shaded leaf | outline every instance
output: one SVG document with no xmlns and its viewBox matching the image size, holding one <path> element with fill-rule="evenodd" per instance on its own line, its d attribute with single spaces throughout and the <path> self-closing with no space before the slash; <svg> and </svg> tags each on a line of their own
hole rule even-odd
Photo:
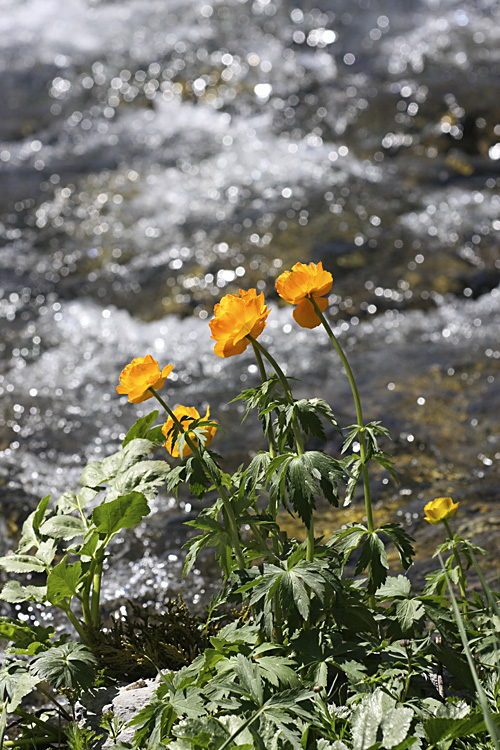
<svg viewBox="0 0 500 750">
<path fill-rule="evenodd" d="M 94 670 L 97 660 L 84 644 L 70 642 L 50 649 L 34 658 L 30 665 L 30 672 L 39 678 L 45 680 L 55 688 L 71 688 L 75 689 L 79 687 L 85 689 L 90 688 L 94 680 Z"/>
</svg>

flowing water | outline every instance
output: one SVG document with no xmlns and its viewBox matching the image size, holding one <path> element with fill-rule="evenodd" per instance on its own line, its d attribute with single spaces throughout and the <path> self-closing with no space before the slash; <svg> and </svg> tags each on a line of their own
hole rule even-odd
<svg viewBox="0 0 500 750">
<path fill-rule="evenodd" d="M 344 426 L 354 420 L 347 382 L 321 330 L 297 330 L 289 309 L 279 307 L 273 284 L 277 275 L 297 261 L 321 261 L 335 276 L 329 311 L 357 375 L 367 418 L 382 420 L 391 430 L 399 487 L 382 475 L 373 480 L 377 520 L 401 520 L 418 541 L 421 554 L 413 575 L 421 579 L 441 530 L 423 522 L 422 507 L 431 498 L 450 494 L 461 503 L 455 527 L 496 552 L 485 564 L 492 575 L 499 560 L 494 542 L 500 521 L 500 286 L 500 94 L 500 3 L 493 0 L 67 0 L 0 0 L 0 268 L 0 398 L 0 497 L 3 509 L 2 552 L 13 548 L 21 522 L 44 494 L 75 488 L 83 464 L 115 451 L 125 431 L 150 405 L 131 406 L 114 393 L 120 371 L 133 357 L 148 353 L 176 367 L 164 390 L 171 402 L 209 406 L 226 431 L 216 446 L 235 465 L 260 446 L 258 427 L 250 421 L 241 428 L 239 408 L 226 402 L 258 377 L 251 355 L 221 361 L 213 354 L 208 325 L 214 303 L 222 294 L 257 285 L 273 308 L 263 339 L 299 382 L 296 393 L 328 397 Z M 163 491 L 144 524 L 117 544 L 105 592 L 111 608 L 127 597 L 159 601 L 179 589 L 185 516 L 196 511 L 185 497 L 179 508 Z M 363 514 L 359 499 L 350 510 L 319 509 L 317 526 L 324 532 Z M 205 566 L 182 586 L 188 600 L 204 599 L 211 586 Z M 338 439 L 332 434 L 327 449 L 338 451 Z"/>
</svg>

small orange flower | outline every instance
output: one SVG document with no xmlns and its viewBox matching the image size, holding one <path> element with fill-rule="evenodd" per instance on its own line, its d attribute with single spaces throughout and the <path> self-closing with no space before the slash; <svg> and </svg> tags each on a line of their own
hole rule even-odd
<svg viewBox="0 0 500 750">
<path fill-rule="evenodd" d="M 158 390 L 162 388 L 166 379 L 174 368 L 172 364 L 168 365 L 160 372 L 158 363 L 150 354 L 143 357 L 134 358 L 131 363 L 125 367 L 120 376 L 120 384 L 116 389 L 119 394 L 127 394 L 130 403 L 140 403 L 152 397 L 152 393 L 147 389 L 152 388 Z"/>
<path fill-rule="evenodd" d="M 247 291 L 240 290 L 239 294 L 229 294 L 223 297 L 219 303 L 215 305 L 214 312 L 215 317 L 209 322 L 212 334 L 211 338 L 217 342 L 214 351 L 218 356 L 224 358 L 240 354 L 246 349 L 250 342 L 248 335 L 257 338 L 265 328 L 270 309 L 266 307 L 263 292 L 259 296 L 254 288 Z"/>
<path fill-rule="evenodd" d="M 312 296 L 321 312 L 326 309 L 328 301 L 325 297 L 331 289 L 333 282 L 333 278 L 330 272 L 324 270 L 321 261 L 317 265 L 312 262 L 308 265 L 296 262 L 291 271 L 286 271 L 279 276 L 276 282 L 276 289 L 280 297 L 289 303 L 297 306 L 293 312 L 294 319 L 301 327 L 312 328 L 318 326 L 321 322 L 310 299 Z"/>
<path fill-rule="evenodd" d="M 441 498 L 437 498 L 426 504 L 424 508 L 425 518 L 426 521 L 433 525 L 443 522 L 452 518 L 456 515 L 459 503 L 454 503 L 451 497 L 443 497 Z"/>
<path fill-rule="evenodd" d="M 174 426 L 174 420 L 170 417 L 161 429 L 167 440 L 164 445 L 168 452 L 174 457 L 179 457 L 184 458 L 190 455 L 193 451 L 185 441 L 182 449 L 182 455 L 178 448 L 178 444 L 180 435 L 176 435 L 174 442 L 174 432 L 170 432 Z M 188 429 L 193 420 L 200 420 L 200 415 L 196 408 L 179 405 L 173 412 L 178 421 L 181 422 L 185 432 L 194 443 L 198 442 L 195 432 Z M 205 438 L 204 447 L 208 447 L 212 441 L 217 429 L 217 425 L 212 425 L 199 428 L 200 432 Z M 208 406 L 203 420 L 208 420 L 210 412 Z"/>
</svg>

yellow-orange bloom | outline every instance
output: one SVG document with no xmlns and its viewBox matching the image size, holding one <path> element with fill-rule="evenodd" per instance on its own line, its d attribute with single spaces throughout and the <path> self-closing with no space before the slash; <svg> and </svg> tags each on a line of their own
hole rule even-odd
<svg viewBox="0 0 500 750">
<path fill-rule="evenodd" d="M 182 456 L 178 446 L 180 434 L 176 435 L 174 440 L 174 432 L 170 432 L 174 426 L 174 421 L 171 416 L 162 427 L 162 432 L 167 439 L 164 445 L 169 453 L 174 457 L 179 457 L 184 458 L 190 455 L 192 451 L 186 441 L 182 448 Z M 200 420 L 200 415 L 196 408 L 179 405 L 173 412 L 178 421 L 182 423 L 185 433 L 194 443 L 199 444 L 195 432 L 188 429 L 194 420 Z M 205 437 L 204 447 L 208 447 L 212 441 L 217 429 L 217 425 L 212 425 L 199 428 L 199 432 Z M 203 420 L 208 420 L 210 412 L 208 406 Z"/>
<path fill-rule="evenodd" d="M 162 388 L 166 379 L 174 368 L 172 364 L 165 366 L 161 372 L 157 361 L 149 354 L 144 357 L 140 357 L 133 359 L 131 363 L 125 367 L 120 376 L 120 384 L 116 389 L 119 394 L 127 394 L 130 403 L 140 403 L 152 397 L 152 393 L 147 389 L 152 388 L 158 390 Z"/>
<path fill-rule="evenodd" d="M 325 297 L 331 289 L 333 282 L 333 278 L 330 272 L 324 270 L 321 261 L 317 265 L 312 262 L 308 265 L 296 262 L 291 271 L 287 271 L 281 274 L 276 281 L 276 289 L 280 297 L 289 303 L 297 306 L 293 312 L 294 319 L 301 327 L 312 328 L 318 326 L 321 322 L 310 299 L 312 296 L 321 312 L 326 309 L 328 301 Z"/>
<path fill-rule="evenodd" d="M 459 503 L 454 503 L 451 497 L 440 497 L 426 504 L 424 508 L 425 518 L 426 521 L 433 525 L 443 522 L 452 518 L 456 515 Z"/>
<path fill-rule="evenodd" d="M 266 307 L 263 292 L 259 296 L 254 288 L 247 291 L 240 290 L 239 294 L 229 294 L 223 297 L 219 303 L 214 306 L 214 318 L 209 322 L 212 334 L 211 338 L 217 342 L 214 349 L 215 354 L 224 358 L 240 354 L 246 349 L 250 342 L 248 335 L 257 338 L 265 328 L 270 309 Z"/>
</svg>

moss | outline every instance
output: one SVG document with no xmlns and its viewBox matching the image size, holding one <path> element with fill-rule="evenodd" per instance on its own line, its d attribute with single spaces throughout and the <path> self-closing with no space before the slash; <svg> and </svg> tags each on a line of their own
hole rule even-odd
<svg viewBox="0 0 500 750">
<path fill-rule="evenodd" d="M 158 613 L 133 602 L 128 602 L 126 615 L 113 618 L 111 626 L 103 631 L 93 633 L 93 649 L 100 662 L 100 666 L 110 677 L 132 680 L 156 675 L 158 669 L 178 669 L 192 662 L 197 655 L 207 647 L 210 636 L 216 632 L 217 626 L 200 617 L 191 614 L 182 599 L 179 597 L 166 603 L 164 612 Z"/>
</svg>

